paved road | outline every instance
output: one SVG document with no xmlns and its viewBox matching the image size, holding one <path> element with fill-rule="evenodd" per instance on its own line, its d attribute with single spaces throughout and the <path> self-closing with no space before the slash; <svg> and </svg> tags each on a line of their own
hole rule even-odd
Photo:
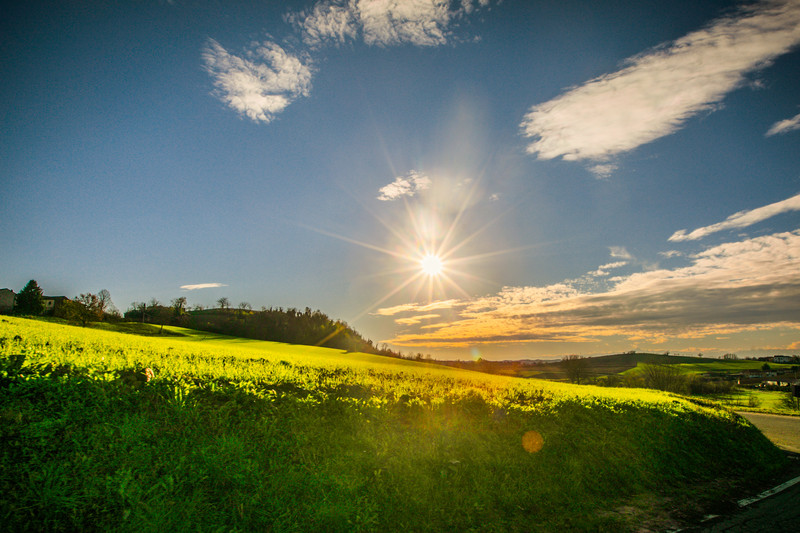
<svg viewBox="0 0 800 533">
<path fill-rule="evenodd" d="M 794 417 L 760 413 L 738 412 L 764 433 L 765 436 L 782 449 L 796 453 L 800 453 L 800 417 Z"/>
<path fill-rule="evenodd" d="M 800 507 L 797 503 L 800 499 L 800 482 L 793 486 L 775 495 L 748 506 L 742 511 L 730 516 L 720 517 L 694 527 L 681 530 L 686 533 L 779 533 L 784 532 L 791 533 L 800 531 Z"/>
<path fill-rule="evenodd" d="M 800 482 L 772 496 L 746 506 L 736 513 L 714 518 L 695 526 L 682 529 L 684 533 L 767 533 L 796 532 L 800 531 Z M 739 412 L 758 428 L 775 444 L 788 452 L 790 466 L 783 481 L 797 478 L 800 474 L 800 436 L 800 418 L 758 413 Z"/>
</svg>

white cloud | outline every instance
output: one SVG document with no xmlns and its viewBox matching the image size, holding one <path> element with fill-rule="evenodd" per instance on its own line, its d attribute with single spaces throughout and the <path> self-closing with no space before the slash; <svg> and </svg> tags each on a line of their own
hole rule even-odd
<svg viewBox="0 0 800 533">
<path fill-rule="evenodd" d="M 628 261 L 619 261 L 615 262 L 609 263 L 599 266 L 596 270 L 587 274 L 591 277 L 597 277 L 606 276 L 610 273 L 608 271 L 611 269 L 619 268 L 628 264 Z"/>
<path fill-rule="evenodd" d="M 800 43 L 800 0 L 776 0 L 762 2 L 742 9 L 734 15 L 716 19 L 708 27 L 629 59 L 626 66 L 619 71 L 593 79 L 549 101 L 533 106 L 526 115 L 521 125 L 523 135 L 533 139 L 526 150 L 541 159 L 553 159 L 603 161 L 676 131 L 693 115 L 715 109 L 724 96 L 744 83 L 746 74 L 767 67 L 778 56 Z"/>
<path fill-rule="evenodd" d="M 352 9 L 340 3 L 322 2 L 315 5 L 310 13 L 303 12 L 287 14 L 287 19 L 298 27 L 302 33 L 303 42 L 308 46 L 317 47 L 324 45 L 338 45 L 343 44 L 349 39 L 355 39 L 358 32 L 358 24 Z"/>
<path fill-rule="evenodd" d="M 683 253 L 675 250 L 667 250 L 669 251 L 659 252 L 659 256 L 660 255 L 668 259 L 670 258 L 683 256 Z"/>
<path fill-rule="evenodd" d="M 788 212 L 800 210 L 800 193 L 791 198 L 748 211 L 741 211 L 728 217 L 725 221 L 696 229 L 689 233 L 685 230 L 676 231 L 668 240 L 676 242 L 700 239 L 712 233 L 734 228 L 741 228 L 750 226 L 777 215 Z"/>
<path fill-rule="evenodd" d="M 184 285 L 179 288 L 185 290 L 196 290 L 209 288 L 226 287 L 226 284 L 218 283 L 205 283 L 201 284 Z"/>
<path fill-rule="evenodd" d="M 633 256 L 629 253 L 625 247 L 619 246 L 609 246 L 610 257 L 617 258 L 627 260 L 632 260 Z"/>
<path fill-rule="evenodd" d="M 233 109 L 252 120 L 269 123 L 292 102 L 300 96 L 308 96 L 311 87 L 312 71 L 309 65 L 296 56 L 289 54 L 278 44 L 268 41 L 254 45 L 252 49 L 246 51 L 242 58 L 228 52 L 217 41 L 210 39 L 203 53 L 206 69 L 214 79 L 215 93 L 219 99 Z"/>
<path fill-rule="evenodd" d="M 431 180 L 426 176 L 415 171 L 411 171 L 405 177 L 401 176 L 397 177 L 393 182 L 383 187 L 379 190 L 380 194 L 377 198 L 383 201 L 391 201 L 405 196 L 412 197 L 418 192 L 429 188 L 431 184 Z"/>
<path fill-rule="evenodd" d="M 458 6 L 451 10 L 451 0 L 326 0 L 315 4 L 312 10 L 289 13 L 286 18 L 300 30 L 305 44 L 316 48 L 326 45 L 339 45 L 360 36 L 367 45 L 389 46 L 403 44 L 413 44 L 419 46 L 438 46 L 446 43 L 452 35 L 452 27 L 457 19 L 489 5 L 489 0 L 462 0 Z"/>
<path fill-rule="evenodd" d="M 800 114 L 799 114 L 791 118 L 780 121 L 772 125 L 768 131 L 766 132 L 765 136 L 770 136 L 778 134 L 784 134 L 796 130 L 800 129 Z"/>
<path fill-rule="evenodd" d="M 461 0 L 462 10 L 467 14 L 471 14 L 476 8 L 476 3 L 479 8 L 488 6 L 491 0 Z"/>
<path fill-rule="evenodd" d="M 453 16 L 449 8 L 449 0 L 353 0 L 350 5 L 360 21 L 363 29 L 363 39 L 367 44 L 390 45 L 409 43 L 421 46 L 434 46 L 443 44 L 447 41 L 448 27 Z"/>
<path fill-rule="evenodd" d="M 596 178 L 601 179 L 605 179 L 609 178 L 618 167 L 618 165 L 609 163 L 602 163 L 590 166 L 588 169 Z"/>
</svg>

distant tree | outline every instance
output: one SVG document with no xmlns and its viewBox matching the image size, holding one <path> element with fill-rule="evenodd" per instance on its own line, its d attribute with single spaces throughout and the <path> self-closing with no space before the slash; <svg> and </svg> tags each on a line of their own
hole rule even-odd
<svg viewBox="0 0 800 533">
<path fill-rule="evenodd" d="M 587 377 L 588 361 L 584 357 L 577 355 L 566 355 L 562 361 L 562 366 L 567 376 L 568 380 L 572 383 L 579 383 Z"/>
<path fill-rule="evenodd" d="M 40 315 L 44 310 L 43 292 L 35 280 L 30 280 L 17 296 L 15 301 L 14 312 L 20 315 Z"/>
<path fill-rule="evenodd" d="M 677 365 L 673 364 L 646 364 L 642 366 L 642 371 L 645 387 L 666 391 L 677 392 L 684 392 L 688 384 L 688 379 Z"/>
<path fill-rule="evenodd" d="M 172 307 L 168 307 L 160 305 L 156 306 L 152 306 L 149 308 L 149 312 L 152 319 L 154 321 L 161 326 L 160 333 L 163 333 L 163 328 L 166 323 L 170 321 L 173 316 L 174 311 Z"/>
<path fill-rule="evenodd" d="M 73 320 L 80 322 L 82 326 L 86 326 L 89 322 L 102 320 L 102 310 L 100 298 L 97 295 L 90 293 L 85 294 L 81 294 L 73 299 L 71 303 L 67 305 L 67 318 Z"/>
<path fill-rule="evenodd" d="M 101 318 L 105 317 L 106 313 L 111 311 L 114 307 L 109 290 L 103 289 L 96 294 L 97 300 L 98 310 Z"/>
<path fill-rule="evenodd" d="M 227 309 L 230 305 L 229 299 L 226 297 L 220 297 L 216 302 L 221 309 Z"/>
<path fill-rule="evenodd" d="M 761 368 L 763 372 L 764 370 L 765 372 L 771 370 L 771 368 L 769 364 L 768 363 L 764 363 Z"/>
<path fill-rule="evenodd" d="M 179 316 L 185 313 L 185 309 L 187 302 L 187 298 L 184 296 L 171 300 L 171 305 L 175 316 Z"/>
<path fill-rule="evenodd" d="M 129 308 L 124 314 L 124 318 L 130 320 L 140 320 L 143 324 L 147 315 L 147 304 L 144 302 L 139 302 L 135 301 L 130 304 Z"/>
<path fill-rule="evenodd" d="M 738 358 L 737 354 L 733 353 L 727 353 L 723 355 L 723 359 L 726 360 L 738 360 Z"/>
</svg>

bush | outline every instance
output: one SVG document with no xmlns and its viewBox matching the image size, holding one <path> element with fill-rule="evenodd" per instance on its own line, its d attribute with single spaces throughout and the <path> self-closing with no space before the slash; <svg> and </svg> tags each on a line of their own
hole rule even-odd
<svg viewBox="0 0 800 533">
<path fill-rule="evenodd" d="M 732 381 L 726 380 L 718 380 L 705 378 L 698 376 L 694 376 L 688 379 L 688 392 L 692 395 L 707 395 L 730 394 L 733 390 L 736 384 Z"/>
<path fill-rule="evenodd" d="M 678 393 L 684 393 L 688 391 L 689 380 L 688 376 L 682 372 L 680 368 L 675 365 L 663 364 L 646 364 L 642 367 L 645 386 L 649 388 Z"/>
<path fill-rule="evenodd" d="M 784 397 L 782 402 L 783 406 L 789 409 L 794 410 L 800 410 L 800 398 L 794 397 L 790 390 Z"/>
</svg>

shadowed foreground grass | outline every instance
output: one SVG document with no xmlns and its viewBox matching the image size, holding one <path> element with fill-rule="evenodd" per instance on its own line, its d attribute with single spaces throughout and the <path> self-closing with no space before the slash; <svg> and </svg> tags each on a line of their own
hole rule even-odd
<svg viewBox="0 0 800 533">
<path fill-rule="evenodd" d="M 753 426 L 730 412 L 700 406 L 667 394 L 599 389 L 489 376 L 407 363 L 369 365 L 356 353 L 350 366 L 339 351 L 305 354 L 277 346 L 241 347 L 218 338 L 216 345 L 170 339 L 148 339 L 2 317 L 0 329 L 0 520 L 8 530 L 225 531 L 533 531 L 631 529 L 635 524 L 614 509 L 645 492 L 679 500 L 690 492 L 713 498 L 728 487 L 720 478 L 752 483 L 780 465 L 781 455 Z M 144 367 L 155 371 L 149 382 Z"/>
</svg>

